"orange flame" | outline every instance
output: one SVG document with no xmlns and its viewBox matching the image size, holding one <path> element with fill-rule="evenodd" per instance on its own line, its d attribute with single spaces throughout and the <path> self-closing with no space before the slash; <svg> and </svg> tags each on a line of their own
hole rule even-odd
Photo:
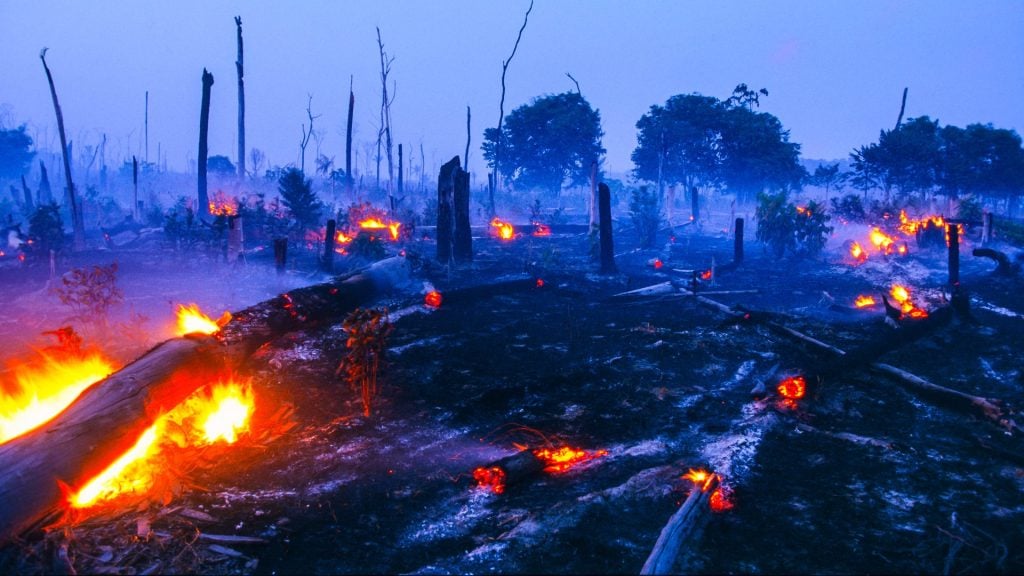
<svg viewBox="0 0 1024 576">
<path fill-rule="evenodd" d="M 856 261 L 860 262 L 864 262 L 868 258 L 867 254 L 858 242 L 852 242 L 850 246 L 850 254 Z"/>
<path fill-rule="evenodd" d="M 360 229 L 388 229 L 392 240 L 398 240 L 401 223 L 390 221 L 386 223 L 378 218 L 367 218 L 359 222 Z"/>
<path fill-rule="evenodd" d="M 504 221 L 497 217 L 494 217 L 490 224 L 492 227 L 496 228 L 496 232 L 499 237 L 504 240 L 511 240 L 514 236 L 514 227 L 509 223 Z"/>
<path fill-rule="evenodd" d="M 182 336 L 193 333 L 199 333 L 211 335 L 219 332 L 232 318 L 230 312 L 225 311 L 219 319 L 213 320 L 202 312 L 195 303 L 187 305 L 179 304 L 177 312 L 177 335 Z"/>
<path fill-rule="evenodd" d="M 586 461 L 601 457 L 607 454 L 607 450 L 601 450 L 590 452 L 580 449 L 576 449 L 566 446 L 556 449 L 550 449 L 546 448 L 535 450 L 534 455 L 539 459 L 545 462 L 546 466 L 544 470 L 550 473 L 559 473 L 567 471 L 576 465 Z"/>
<path fill-rule="evenodd" d="M 503 494 L 505 487 L 506 472 L 500 467 L 496 465 L 491 467 L 478 467 L 473 472 L 473 478 L 477 483 L 477 487 L 487 489 L 496 494 Z"/>
<path fill-rule="evenodd" d="M 534 229 L 532 236 L 542 237 L 551 235 L 551 231 L 550 227 L 541 223 L 535 222 L 533 223 Z"/>
<path fill-rule="evenodd" d="M 424 302 L 426 306 L 433 308 L 438 308 L 441 306 L 443 299 L 441 293 L 435 290 L 431 290 L 425 295 Z"/>
<path fill-rule="evenodd" d="M 928 316 L 926 311 L 915 306 L 911 299 L 910 293 L 909 289 L 902 285 L 898 284 L 893 284 L 890 290 L 890 294 L 900 305 L 901 314 L 914 318 L 924 318 Z"/>
<path fill-rule="evenodd" d="M 0 445 L 39 427 L 58 415 L 73 402 L 80 394 L 115 370 L 115 364 L 97 352 L 85 353 L 60 349 L 38 351 L 38 356 L 26 361 L 11 361 L 8 374 L 13 375 L 13 382 L 6 378 L 0 379 Z"/>
<path fill-rule="evenodd" d="M 858 295 L 854 302 L 854 307 L 861 308 L 873 306 L 877 303 L 873 297 L 865 295 Z"/>
<path fill-rule="evenodd" d="M 157 418 L 155 422 L 141 434 L 133 446 L 75 492 L 69 495 L 68 502 L 72 508 L 88 508 L 124 495 L 144 493 L 153 486 L 162 469 L 156 458 L 163 450 L 175 445 L 182 448 L 207 446 L 220 442 L 231 444 L 236 442 L 239 434 L 247 431 L 255 405 L 251 384 L 228 381 L 197 392 L 169 412 Z"/>
<path fill-rule="evenodd" d="M 787 377 L 778 385 L 777 389 L 780 395 L 787 399 L 796 400 L 804 397 L 806 390 L 806 379 L 802 376 Z"/>
<path fill-rule="evenodd" d="M 704 488 L 712 478 L 712 474 L 705 470 L 701 469 L 690 469 L 683 477 L 683 479 L 691 481 L 694 485 Z"/>
<path fill-rule="evenodd" d="M 238 208 L 235 202 L 227 198 L 223 192 L 218 191 L 209 201 L 208 206 L 210 214 L 217 216 L 234 216 L 238 214 Z"/>
<path fill-rule="evenodd" d="M 870 242 L 884 254 L 891 254 L 895 243 L 895 239 L 881 231 L 877 226 L 870 231 Z"/>
</svg>

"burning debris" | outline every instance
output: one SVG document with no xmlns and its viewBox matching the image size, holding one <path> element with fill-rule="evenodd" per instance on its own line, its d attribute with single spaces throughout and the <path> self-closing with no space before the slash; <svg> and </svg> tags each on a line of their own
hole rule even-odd
<svg viewBox="0 0 1024 576">
<path fill-rule="evenodd" d="M 49 333 L 59 339 L 58 345 L 40 349 L 30 358 L 9 360 L 7 369 L 0 380 L 0 445 L 5 443 L 45 424 L 69 406 L 81 393 L 113 372 L 116 368 L 115 363 L 96 350 L 82 348 L 81 338 L 69 327 L 65 327 Z"/>
<path fill-rule="evenodd" d="M 210 335 L 218 333 L 231 320 L 232 316 L 230 312 L 226 311 L 216 320 L 212 319 L 200 310 L 197 304 L 193 303 L 187 305 L 179 304 L 177 311 L 177 336 L 184 336 L 188 334 L 198 333 Z"/>
<path fill-rule="evenodd" d="M 490 224 L 495 235 L 502 240 L 510 240 L 514 238 L 515 232 L 513 225 L 495 216 L 491 221 Z"/>
</svg>

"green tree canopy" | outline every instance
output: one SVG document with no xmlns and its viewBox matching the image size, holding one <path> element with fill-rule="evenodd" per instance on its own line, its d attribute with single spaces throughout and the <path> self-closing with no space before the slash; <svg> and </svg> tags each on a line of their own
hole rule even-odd
<svg viewBox="0 0 1024 576">
<path fill-rule="evenodd" d="M 602 132 L 600 114 L 577 92 L 566 92 L 561 94 L 538 97 L 529 104 L 518 107 L 507 115 L 503 123 L 499 170 L 518 187 L 542 189 L 558 193 L 565 184 L 572 186 L 583 185 L 588 181 L 591 162 L 600 161 L 605 151 L 601 144 Z M 485 160 L 494 169 L 495 154 L 499 143 L 497 128 L 486 129 L 482 148 Z"/>
<path fill-rule="evenodd" d="M 26 132 L 26 126 L 22 125 L 17 128 L 11 129 L 0 128 L 0 179 L 18 179 L 27 171 L 35 155 L 32 149 L 33 140 Z"/>
<path fill-rule="evenodd" d="M 940 160 L 941 141 L 937 120 L 933 121 L 927 116 L 909 119 L 894 130 L 881 130 L 878 142 L 860 147 L 851 154 L 855 176 L 855 184 L 862 188 L 880 187 L 887 191 L 894 190 L 903 197 L 931 190 L 937 182 Z"/>
<path fill-rule="evenodd" d="M 216 155 L 208 158 L 207 163 L 207 169 L 209 172 L 223 176 L 233 175 L 236 171 L 235 165 L 230 160 L 228 157 L 221 155 Z"/>
<path fill-rule="evenodd" d="M 303 172 L 297 168 L 289 168 L 279 177 L 278 188 L 282 202 L 287 208 L 295 221 L 296 227 L 301 233 L 318 226 L 323 209 L 323 205 L 317 196 L 312 190 L 310 180 L 306 179 Z"/>
</svg>

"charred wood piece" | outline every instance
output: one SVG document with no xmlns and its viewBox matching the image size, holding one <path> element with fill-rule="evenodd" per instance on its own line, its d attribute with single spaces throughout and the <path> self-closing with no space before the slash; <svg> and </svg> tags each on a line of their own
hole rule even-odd
<svg viewBox="0 0 1024 576">
<path fill-rule="evenodd" d="M 975 248 L 972 253 L 973 256 L 987 258 L 993 260 L 997 265 L 995 272 L 1000 275 L 1009 275 L 1013 273 L 1014 267 L 1011 263 L 1009 258 L 1004 252 L 989 248 Z"/>
<path fill-rule="evenodd" d="M 711 474 L 703 486 L 694 486 L 689 495 L 682 505 L 671 517 L 660 533 L 657 541 L 640 571 L 640 575 L 663 574 L 672 574 L 678 572 L 675 565 L 680 553 L 691 540 L 696 540 L 710 512 L 711 496 L 718 487 L 719 481 L 717 474 Z"/>
</svg>

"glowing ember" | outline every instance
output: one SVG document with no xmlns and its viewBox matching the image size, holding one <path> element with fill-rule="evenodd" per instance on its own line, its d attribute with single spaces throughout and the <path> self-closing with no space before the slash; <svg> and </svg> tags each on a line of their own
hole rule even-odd
<svg viewBox="0 0 1024 576">
<path fill-rule="evenodd" d="M 551 236 L 551 231 L 550 227 L 544 224 L 535 222 L 533 223 L 534 229 L 532 235 L 540 237 L 547 236 Z"/>
<path fill-rule="evenodd" d="M 335 240 L 336 244 L 345 244 L 353 242 L 353 237 L 349 236 L 342 231 L 336 231 Z"/>
<path fill-rule="evenodd" d="M 708 471 L 701 469 L 690 469 L 683 477 L 683 479 L 691 481 L 694 485 L 704 488 L 712 476 Z"/>
<path fill-rule="evenodd" d="M 38 356 L 24 362 L 16 361 L 10 362 L 8 371 L 0 382 L 0 444 L 22 435 L 46 423 L 59 414 L 77 398 L 81 393 L 113 372 L 115 368 L 112 362 L 96 352 L 84 353 L 77 350 L 50 349 L 38 352 Z"/>
<path fill-rule="evenodd" d="M 544 280 L 540 278 L 539 277 L 536 281 L 536 287 L 540 288 L 544 286 Z"/>
<path fill-rule="evenodd" d="M 249 383 L 242 384 L 230 381 L 198 391 L 168 413 L 161 416 L 143 432 L 133 446 L 69 497 L 69 503 L 74 508 L 88 508 L 123 495 L 144 493 L 154 485 L 156 478 L 164 472 L 163 466 L 154 461 L 161 452 L 175 446 L 180 448 L 205 446 L 220 442 L 231 444 L 236 442 L 239 434 L 247 431 L 255 405 L 253 393 Z"/>
<path fill-rule="evenodd" d="M 850 254 L 856 261 L 861 262 L 865 261 L 868 257 L 867 253 L 866 253 L 858 242 L 852 242 L 850 246 Z"/>
<path fill-rule="evenodd" d="M 913 318 L 924 318 L 928 316 L 926 311 L 915 306 L 911 299 L 910 292 L 908 288 L 899 284 L 893 284 L 890 290 L 890 296 L 899 303 L 901 314 Z"/>
<path fill-rule="evenodd" d="M 804 216 L 809 217 L 813 214 L 812 213 L 811 211 L 805 207 L 799 206 L 797 206 L 796 209 L 797 213 Z"/>
<path fill-rule="evenodd" d="M 501 467 L 493 466 L 488 468 L 482 467 L 476 468 L 473 473 L 473 478 L 477 483 L 477 487 L 487 489 L 496 494 L 502 494 L 505 489 L 505 485 L 506 473 Z"/>
<path fill-rule="evenodd" d="M 425 295 L 424 302 L 426 306 L 433 308 L 439 308 L 442 303 L 442 297 L 441 293 L 435 290 L 431 290 Z"/>
<path fill-rule="evenodd" d="M 491 222 L 490 225 L 496 229 L 496 233 L 502 240 L 511 240 L 514 236 L 514 228 L 510 223 L 503 221 L 498 217 L 494 217 Z"/>
<path fill-rule="evenodd" d="M 861 308 L 873 306 L 877 303 L 873 297 L 864 295 L 858 295 L 854 302 L 854 307 Z"/>
<path fill-rule="evenodd" d="M 659 259 L 655 259 L 652 264 L 655 269 L 661 269 L 663 266 L 663 262 Z"/>
<path fill-rule="evenodd" d="M 806 379 L 802 376 L 787 377 L 778 385 L 777 389 L 780 395 L 788 399 L 794 400 L 803 398 L 806 392 Z"/>
<path fill-rule="evenodd" d="M 586 461 L 601 457 L 607 454 L 607 450 L 601 450 L 590 452 L 580 449 L 576 449 L 566 446 L 556 449 L 550 449 L 546 448 L 535 450 L 534 455 L 539 459 L 545 462 L 546 466 L 544 470 L 550 473 L 559 473 L 564 472 L 576 465 Z"/>
<path fill-rule="evenodd" d="M 701 279 L 706 280 L 711 280 L 713 276 L 713 273 L 711 269 L 707 269 L 701 273 Z"/>
<path fill-rule="evenodd" d="M 177 334 L 180 336 L 193 333 L 214 334 L 220 331 L 231 319 L 231 313 L 226 311 L 218 320 L 214 321 L 203 313 L 196 304 L 190 304 L 188 305 L 179 305 L 177 313 Z"/>
<path fill-rule="evenodd" d="M 732 490 L 726 486 L 720 485 L 711 495 L 709 501 L 709 505 L 712 511 L 718 513 L 725 512 L 735 507 L 732 498 Z"/>
</svg>

